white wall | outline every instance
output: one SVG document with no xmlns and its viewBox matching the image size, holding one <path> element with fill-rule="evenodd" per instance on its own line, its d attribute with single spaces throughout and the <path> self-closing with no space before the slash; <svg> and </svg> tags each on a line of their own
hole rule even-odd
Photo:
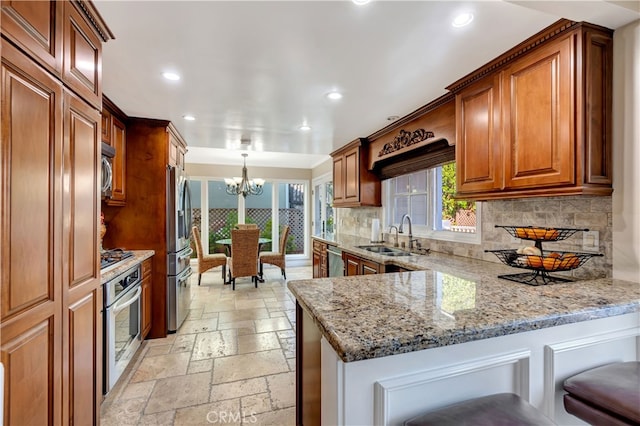
<svg viewBox="0 0 640 426">
<path fill-rule="evenodd" d="M 613 105 L 613 189 L 613 277 L 640 283 L 640 115 L 640 19 L 616 30 L 614 34 Z"/>
</svg>

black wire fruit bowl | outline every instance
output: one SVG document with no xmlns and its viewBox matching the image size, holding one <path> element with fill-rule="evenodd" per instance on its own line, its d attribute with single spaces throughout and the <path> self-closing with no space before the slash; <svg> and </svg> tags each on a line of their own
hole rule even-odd
<svg viewBox="0 0 640 426">
<path fill-rule="evenodd" d="M 558 241 L 566 239 L 573 235 L 579 231 L 589 231 L 589 229 L 561 228 L 555 227 L 525 226 L 515 226 L 495 225 L 496 228 L 503 228 L 513 236 L 517 238 L 536 241 Z"/>
</svg>

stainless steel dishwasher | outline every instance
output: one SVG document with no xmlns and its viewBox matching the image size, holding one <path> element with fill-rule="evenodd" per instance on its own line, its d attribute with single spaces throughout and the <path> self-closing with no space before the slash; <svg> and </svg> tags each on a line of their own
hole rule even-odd
<svg viewBox="0 0 640 426">
<path fill-rule="evenodd" d="M 328 245 L 327 247 L 328 265 L 329 277 L 340 277 L 344 276 L 344 264 L 342 258 L 342 251 L 338 246 Z"/>
</svg>

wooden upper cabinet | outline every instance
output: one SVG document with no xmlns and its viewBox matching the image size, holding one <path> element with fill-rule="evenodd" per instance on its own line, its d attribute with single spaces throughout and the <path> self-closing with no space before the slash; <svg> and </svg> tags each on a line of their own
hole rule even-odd
<svg viewBox="0 0 640 426">
<path fill-rule="evenodd" d="M 102 88 L 101 84 L 102 66 L 101 52 L 102 48 L 102 41 L 96 34 L 94 29 L 86 21 L 74 2 L 65 2 L 64 42 L 63 82 L 92 105 L 100 109 L 102 105 Z"/>
<path fill-rule="evenodd" d="M 334 207 L 381 206 L 381 186 L 380 179 L 372 172 L 367 168 L 368 160 L 368 154 L 366 140 L 362 139 L 357 139 L 344 147 L 332 153 L 333 161 L 333 178 L 334 192 L 333 203 Z"/>
<path fill-rule="evenodd" d="M 612 30 L 588 24 L 561 20 L 448 88 L 456 94 L 456 149 L 458 197 L 479 200 L 489 199 L 584 194 L 611 195 L 611 162 Z"/>
<path fill-rule="evenodd" d="M 456 98 L 457 140 L 455 153 L 457 166 L 456 171 L 457 184 L 460 192 L 470 193 L 479 192 L 489 192 L 500 190 L 502 186 L 502 146 L 500 118 L 500 81 L 498 75 L 491 75 L 464 89 Z"/>
<path fill-rule="evenodd" d="M 177 168 L 184 169 L 185 165 L 186 143 L 177 132 L 173 131 L 173 127 L 168 128 L 169 134 L 169 153 L 168 164 Z"/>
<path fill-rule="evenodd" d="M 13 0 L 2 0 L 2 10 L 1 23 L 2 33 L 23 50 L 34 60 L 54 74 L 60 77 L 62 70 L 63 55 L 62 42 L 62 25 L 64 2 L 58 1 L 35 1 Z"/>
<path fill-rule="evenodd" d="M 106 199 L 105 203 L 110 206 L 124 206 L 126 203 L 126 169 L 127 165 L 126 122 L 129 118 L 108 98 L 103 95 L 102 124 L 102 142 L 111 145 L 115 150 L 115 155 L 112 162 L 112 192 L 111 197 Z"/>
<path fill-rule="evenodd" d="M 534 188 L 558 185 L 573 185 L 575 181 L 575 123 L 573 115 L 573 102 L 575 91 L 573 86 L 575 65 L 574 44 L 575 34 L 571 34 L 537 50 L 510 65 L 503 73 L 504 93 L 503 97 L 505 173 L 505 189 Z"/>
</svg>

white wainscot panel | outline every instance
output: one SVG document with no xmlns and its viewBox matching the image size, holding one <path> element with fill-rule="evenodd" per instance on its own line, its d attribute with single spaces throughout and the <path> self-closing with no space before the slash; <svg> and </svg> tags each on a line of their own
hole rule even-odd
<svg viewBox="0 0 640 426">
<path fill-rule="evenodd" d="M 374 395 L 375 401 L 374 425 L 400 425 L 407 419 L 429 410 L 483 395 L 506 392 L 515 393 L 528 400 L 529 396 L 529 362 L 531 354 L 528 350 L 519 352 L 503 354 L 443 368 L 435 368 L 412 374 L 383 380 L 375 383 Z"/>
<path fill-rule="evenodd" d="M 639 327 L 634 327 L 627 329 L 594 336 L 551 344 L 545 346 L 545 393 L 544 410 L 548 416 L 555 419 L 556 423 L 563 425 L 586 425 L 586 423 L 566 412 L 563 403 L 563 396 L 565 392 L 562 387 L 564 380 L 578 373 L 600 366 L 611 363 L 633 361 L 638 360 L 638 349 L 640 344 Z"/>
</svg>

